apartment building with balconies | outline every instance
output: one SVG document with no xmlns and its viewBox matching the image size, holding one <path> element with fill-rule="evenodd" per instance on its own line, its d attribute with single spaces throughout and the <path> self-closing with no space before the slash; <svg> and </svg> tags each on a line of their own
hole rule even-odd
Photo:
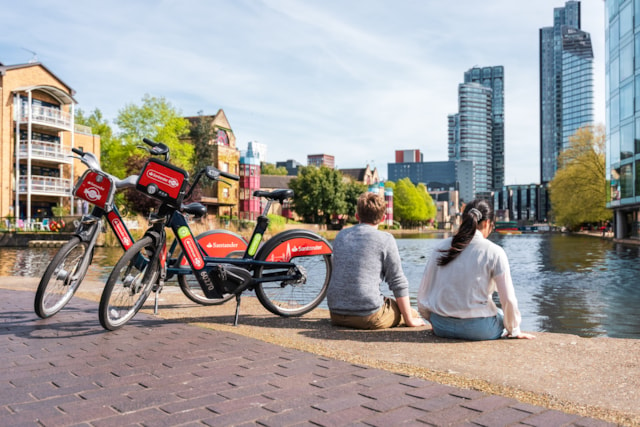
<svg viewBox="0 0 640 427">
<path fill-rule="evenodd" d="M 35 221 L 53 216 L 53 208 L 60 205 L 70 216 L 78 212 L 80 204 L 75 202 L 72 191 L 76 178 L 85 170 L 85 166 L 71 156 L 73 147 L 80 147 L 95 154 L 99 159 L 100 151 L 100 137 L 92 135 L 90 127 L 76 125 L 74 120 L 75 100 L 75 91 L 40 62 L 33 62 L 25 64 L 7 65 L 0 63 L 0 146 L 0 217 L 13 218 L 25 228 Z"/>
</svg>

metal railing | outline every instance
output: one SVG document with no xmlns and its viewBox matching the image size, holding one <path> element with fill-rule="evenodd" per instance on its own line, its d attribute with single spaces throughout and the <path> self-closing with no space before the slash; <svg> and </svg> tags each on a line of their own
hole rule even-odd
<svg viewBox="0 0 640 427">
<path fill-rule="evenodd" d="M 71 192 L 71 180 L 62 178 L 33 175 L 32 174 L 30 182 L 26 176 L 21 176 L 19 182 L 19 190 L 20 194 L 25 194 L 30 188 L 31 194 L 70 196 Z"/>
<path fill-rule="evenodd" d="M 69 129 L 71 126 L 71 114 L 56 108 L 32 105 L 31 108 L 31 119 L 32 123 L 38 123 L 46 125 L 52 125 Z M 20 120 L 24 122 L 28 121 L 29 113 L 28 107 L 21 108 Z"/>
<path fill-rule="evenodd" d="M 31 157 L 58 162 L 71 163 L 72 161 L 70 149 L 61 145 L 60 143 L 56 143 L 38 140 L 31 140 Z M 28 156 L 28 140 L 20 140 L 20 157 L 24 158 Z"/>
</svg>

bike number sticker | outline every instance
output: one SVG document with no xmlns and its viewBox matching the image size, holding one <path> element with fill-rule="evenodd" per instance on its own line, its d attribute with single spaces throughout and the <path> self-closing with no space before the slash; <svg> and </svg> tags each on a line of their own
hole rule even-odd
<svg viewBox="0 0 640 427">
<path fill-rule="evenodd" d="M 194 269 L 199 270 L 204 267 L 204 260 L 202 256 L 194 238 L 188 227 L 184 226 L 178 228 L 177 234 L 182 244 L 186 254 L 190 262 Z"/>
<path fill-rule="evenodd" d="M 133 241 L 126 227 L 121 218 L 112 211 L 107 214 L 108 219 L 117 238 L 125 250 L 129 249 L 132 245 Z"/>
<path fill-rule="evenodd" d="M 332 252 L 330 247 L 325 242 L 304 238 L 296 238 L 283 242 L 271 251 L 266 260 L 272 262 L 289 262 L 292 258 L 305 256 L 331 254 Z"/>
</svg>

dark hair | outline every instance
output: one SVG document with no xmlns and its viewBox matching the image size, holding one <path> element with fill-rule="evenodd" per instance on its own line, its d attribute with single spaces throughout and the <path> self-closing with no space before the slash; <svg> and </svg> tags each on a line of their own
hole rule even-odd
<svg viewBox="0 0 640 427">
<path fill-rule="evenodd" d="M 376 193 L 367 192 L 360 195 L 357 201 L 357 212 L 360 222 L 371 224 L 379 224 L 384 218 L 386 210 L 386 202 L 383 197 Z"/>
<path fill-rule="evenodd" d="M 437 263 L 440 266 L 444 266 L 452 261 L 466 248 L 473 238 L 477 229 L 479 223 L 486 220 L 493 221 L 494 217 L 493 209 L 487 201 L 476 199 L 466 205 L 462 215 L 462 222 L 458 231 L 454 236 L 450 248 L 446 250 L 440 250 L 443 254 L 438 258 Z"/>
</svg>

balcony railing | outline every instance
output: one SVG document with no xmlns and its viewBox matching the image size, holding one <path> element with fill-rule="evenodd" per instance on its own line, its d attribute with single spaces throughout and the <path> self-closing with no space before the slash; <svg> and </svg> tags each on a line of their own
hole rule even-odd
<svg viewBox="0 0 640 427">
<path fill-rule="evenodd" d="M 70 196 L 71 192 L 71 180 L 62 178 L 44 176 L 32 175 L 30 181 L 28 181 L 26 176 L 21 176 L 19 180 L 19 192 L 22 194 L 26 194 L 30 185 L 31 194 L 49 195 L 58 196 Z"/>
<path fill-rule="evenodd" d="M 69 148 L 65 147 L 58 143 L 36 140 L 31 140 L 31 157 L 43 160 L 53 161 L 59 163 L 71 163 L 72 161 L 71 153 Z M 28 142 L 25 140 L 21 140 L 19 153 L 21 158 L 26 158 L 28 154 Z"/>
<path fill-rule="evenodd" d="M 71 117 L 70 113 L 54 108 L 35 105 L 31 107 L 31 117 L 32 123 L 47 125 L 70 129 L 71 125 Z M 28 121 L 28 109 L 23 107 L 21 110 L 20 119 L 23 123 Z"/>
</svg>

